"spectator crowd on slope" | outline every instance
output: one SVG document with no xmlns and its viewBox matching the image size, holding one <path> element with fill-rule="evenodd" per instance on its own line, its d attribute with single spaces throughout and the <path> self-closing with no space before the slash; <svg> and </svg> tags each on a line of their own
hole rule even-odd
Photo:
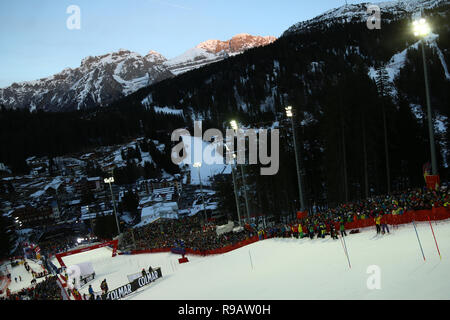
<svg viewBox="0 0 450 320">
<path fill-rule="evenodd" d="M 193 216 L 175 220 L 163 220 L 138 228 L 134 229 L 134 236 L 138 247 L 142 249 L 149 249 L 170 248 L 178 246 L 177 242 L 182 241 L 185 247 L 198 251 L 213 250 L 242 241 L 256 234 L 253 230 L 243 230 L 237 233 L 231 232 L 218 236 L 216 232 L 216 225 L 210 222 L 203 224 L 200 216 Z M 126 232 L 122 241 L 123 246 L 129 246 L 133 245 L 133 240 L 130 232 Z"/>
<path fill-rule="evenodd" d="M 232 245 L 257 235 L 261 238 L 274 237 L 294 237 L 299 238 L 308 237 L 312 239 L 316 236 L 321 237 L 328 235 L 337 240 L 339 234 L 346 237 L 345 223 L 358 220 L 373 219 L 377 227 L 377 233 L 390 232 L 384 218 L 385 214 L 401 215 L 405 212 L 413 210 L 428 210 L 434 207 L 450 207 L 450 190 L 443 188 L 436 190 L 425 189 L 411 189 L 404 192 L 394 192 L 389 195 L 371 197 L 367 199 L 351 202 L 343 203 L 333 208 L 319 210 L 315 208 L 308 217 L 301 219 L 293 219 L 285 223 L 280 223 L 264 228 L 255 228 L 247 224 L 243 231 L 217 235 L 215 225 L 210 223 L 203 226 L 200 218 L 196 216 L 175 220 L 162 220 L 133 230 L 137 249 L 151 249 L 175 247 L 178 241 L 183 241 L 186 248 L 199 251 L 213 250 Z M 123 246 L 133 246 L 132 233 L 126 232 L 123 241 Z"/>
<path fill-rule="evenodd" d="M 68 251 L 73 248 L 76 247 L 77 243 L 76 238 L 72 236 L 67 238 L 59 239 L 48 240 L 44 242 L 39 242 L 39 246 L 41 250 L 42 255 L 49 257 L 53 256 L 57 253 L 64 252 Z"/>
<path fill-rule="evenodd" d="M 370 219 L 374 220 L 377 227 L 377 233 L 390 232 L 383 218 L 386 214 L 401 215 L 408 211 L 415 210 L 428 210 L 434 207 L 450 207 L 450 190 L 443 188 L 439 190 L 413 189 L 403 192 L 395 192 L 389 195 L 371 197 L 367 199 L 341 204 L 333 208 L 324 208 L 318 209 L 314 206 L 312 212 L 304 219 L 293 219 L 285 223 L 279 223 L 261 228 L 247 224 L 239 231 L 217 235 L 215 223 L 209 222 L 205 225 L 200 216 L 195 216 L 174 220 L 161 220 L 133 230 L 133 234 L 125 232 L 122 242 L 123 246 L 134 246 L 133 235 L 138 249 L 153 249 L 177 247 L 182 242 L 184 247 L 201 252 L 220 249 L 257 236 L 261 239 L 276 237 L 315 238 L 313 237 L 323 238 L 329 234 L 335 240 L 339 235 L 346 236 L 345 223 L 359 220 Z M 7 300 L 61 300 L 61 292 L 55 276 L 44 275 L 46 280 L 38 283 L 34 280 L 31 287 L 12 293 L 8 290 L 8 296 L 0 299 Z M 67 250 L 76 245 L 76 239 L 66 239 L 58 241 L 51 241 L 39 244 L 43 252 L 50 254 Z"/>
<path fill-rule="evenodd" d="M 34 285 L 23 289 L 17 292 L 11 293 L 9 289 L 7 289 L 7 293 L 5 297 L 1 297 L 0 300 L 62 300 L 60 287 L 58 286 L 56 276 L 47 276 L 44 281 L 37 283 L 34 280 Z"/>
</svg>

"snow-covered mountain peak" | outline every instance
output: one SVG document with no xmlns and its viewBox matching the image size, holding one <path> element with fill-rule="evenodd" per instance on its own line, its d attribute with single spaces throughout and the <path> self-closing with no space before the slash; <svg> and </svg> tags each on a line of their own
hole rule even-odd
<svg viewBox="0 0 450 320">
<path fill-rule="evenodd" d="M 19 108 L 27 108 L 33 110 L 42 109 L 51 111 L 80 109 L 100 105 L 106 105 L 114 100 L 134 92 L 141 88 L 174 76 L 224 59 L 232 55 L 240 53 L 249 48 L 266 44 L 272 40 L 261 37 L 256 37 L 246 34 L 240 34 L 227 41 L 209 40 L 175 58 L 168 60 L 158 52 L 151 50 L 144 56 L 138 53 L 124 49 L 100 55 L 85 57 L 78 68 L 67 68 L 57 74 L 37 80 L 11 84 L 8 88 L 0 89 L 0 102 L 8 107 Z"/>
<path fill-rule="evenodd" d="M 392 1 L 379 2 L 371 3 L 369 2 L 357 4 L 350 4 L 329 10 L 318 16 L 310 20 L 299 22 L 288 29 L 283 35 L 284 36 L 294 33 L 301 32 L 315 25 L 328 25 L 328 26 L 340 23 L 359 22 L 366 22 L 367 20 L 373 13 L 367 10 L 369 6 L 374 5 L 378 6 L 381 11 L 381 16 L 384 23 L 388 22 L 388 19 L 399 19 L 416 14 L 422 10 L 434 8 L 449 2 L 447 0 L 396 0 Z"/>
<path fill-rule="evenodd" d="M 168 60 L 161 54 L 155 51 L 152 50 L 151 49 L 145 57 L 146 60 L 153 63 L 162 63 Z"/>
<path fill-rule="evenodd" d="M 222 43 L 222 42 L 223 41 L 211 39 L 213 40 L 208 40 L 201 43 L 196 46 L 195 48 L 198 48 L 203 49 L 210 52 L 215 52 L 217 47 Z"/>
<path fill-rule="evenodd" d="M 237 38 L 251 36 L 250 34 L 246 33 L 240 33 L 236 35 L 231 38 Z"/>
<path fill-rule="evenodd" d="M 208 40 L 197 45 L 196 48 L 200 48 L 212 53 L 218 53 L 224 51 L 230 55 L 237 54 L 241 53 L 248 49 L 261 46 L 267 45 L 275 41 L 277 37 L 269 36 L 264 37 L 260 36 L 254 36 L 247 33 L 241 33 L 234 36 L 230 39 L 225 41 L 217 40 Z"/>
</svg>

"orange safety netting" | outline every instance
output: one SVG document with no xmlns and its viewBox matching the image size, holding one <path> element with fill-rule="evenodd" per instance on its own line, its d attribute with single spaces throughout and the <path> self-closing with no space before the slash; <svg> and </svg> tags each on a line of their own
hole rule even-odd
<svg viewBox="0 0 450 320">
<path fill-rule="evenodd" d="M 410 223 L 413 221 L 426 221 L 431 220 L 433 221 L 449 219 L 450 217 L 450 208 L 444 207 L 439 207 L 437 208 L 433 207 L 432 210 L 414 210 L 405 212 L 402 214 L 385 214 L 380 222 L 390 225 L 397 225 Z M 367 218 L 365 219 L 357 220 L 350 222 L 345 223 L 345 229 L 355 229 L 368 227 L 375 226 L 375 222 L 373 218 Z M 336 222 L 336 228 L 340 225 Z"/>
<path fill-rule="evenodd" d="M 413 221 L 426 221 L 431 220 L 435 221 L 440 220 L 450 219 L 450 208 L 443 207 L 435 208 L 431 210 L 426 210 L 408 211 L 401 214 L 394 215 L 392 214 L 385 214 L 381 221 L 384 223 L 391 225 L 395 225 L 411 223 Z M 259 241 L 259 236 L 257 235 L 253 237 L 229 246 L 212 250 L 205 250 L 203 251 L 186 248 L 186 254 L 203 255 L 210 255 L 226 253 L 250 244 Z M 345 223 L 345 229 L 355 229 L 375 226 L 375 222 L 373 218 L 365 218 L 367 219 L 356 220 Z M 161 248 L 157 249 L 134 250 L 129 253 L 131 254 L 159 253 L 164 252 L 171 252 L 171 248 Z M 336 230 L 339 230 L 339 222 L 335 223 Z M 266 233 L 263 239 L 267 239 Z"/>
</svg>

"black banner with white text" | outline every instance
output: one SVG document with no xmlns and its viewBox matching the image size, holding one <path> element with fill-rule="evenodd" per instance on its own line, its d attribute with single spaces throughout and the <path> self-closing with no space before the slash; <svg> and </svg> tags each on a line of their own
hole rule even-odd
<svg viewBox="0 0 450 320">
<path fill-rule="evenodd" d="M 148 285 L 158 279 L 162 277 L 162 273 L 161 268 L 156 268 L 152 273 L 148 273 L 144 276 L 142 276 L 129 283 L 125 285 L 110 291 L 106 294 L 103 294 L 102 297 L 103 300 L 118 300 L 123 298 L 143 287 Z"/>
</svg>

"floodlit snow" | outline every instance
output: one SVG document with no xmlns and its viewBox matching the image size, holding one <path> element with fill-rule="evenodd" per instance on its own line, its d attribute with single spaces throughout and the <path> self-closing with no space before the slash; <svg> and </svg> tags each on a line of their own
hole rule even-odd
<svg viewBox="0 0 450 320">
<path fill-rule="evenodd" d="M 402 226 L 398 229 L 391 229 L 391 234 L 375 237 L 375 228 L 364 229 L 361 233 L 349 235 L 346 239 L 351 265 L 350 269 L 340 240 L 324 239 L 272 239 L 261 241 L 225 254 L 206 257 L 187 255 L 190 262 L 185 264 L 178 264 L 179 255 L 167 253 L 136 255 L 123 255 L 112 258 L 110 249 L 103 248 L 63 258 L 67 265 L 88 261 L 92 262 L 97 275 L 92 283 L 94 291 L 98 291 L 100 283 L 105 277 L 111 290 L 127 283 L 127 275 L 139 272 L 144 267 L 161 267 L 163 278 L 126 298 L 143 300 L 186 299 L 205 299 L 209 300 L 224 299 L 364 299 L 450 299 L 450 280 L 447 273 L 450 268 L 450 221 L 433 223 L 434 229 L 442 256 L 442 261 L 438 256 L 434 240 L 428 223 L 419 223 L 417 229 L 427 261 L 423 260 L 414 229 L 412 224 Z M 367 282 L 372 273 L 367 273 L 368 266 L 379 266 L 381 289 L 368 290 Z M 80 291 L 87 293 L 87 286 Z"/>
<path fill-rule="evenodd" d="M 442 65 L 445 76 L 447 80 L 450 80 L 450 73 L 446 64 L 444 55 L 438 46 L 436 41 L 437 35 L 434 36 L 436 36 L 432 42 L 429 45 L 435 49 L 438 56 Z"/>
<path fill-rule="evenodd" d="M 182 166 L 187 164 L 189 167 L 191 178 L 191 183 L 196 184 L 200 184 L 198 170 L 200 170 L 201 182 L 205 185 L 211 185 L 211 178 L 215 175 L 224 173 L 225 174 L 231 174 L 231 167 L 225 163 L 226 161 L 217 151 L 217 144 L 203 141 L 200 137 L 182 136 L 183 141 L 187 156 L 180 165 Z M 192 165 L 197 162 L 201 162 L 202 166 L 198 169 Z"/>
<path fill-rule="evenodd" d="M 445 137 L 448 129 L 447 126 L 448 121 L 448 117 L 438 113 L 436 113 L 435 118 L 435 132 L 443 137 Z M 445 139 L 440 140 L 439 142 L 441 149 L 441 154 L 443 162 L 443 166 L 448 169 L 448 144 Z"/>
<path fill-rule="evenodd" d="M 11 274 L 11 281 L 8 288 L 9 288 L 11 292 L 17 292 L 23 289 L 31 286 L 31 280 L 33 279 L 32 274 L 26 271 L 25 267 L 21 264 L 15 267 L 11 268 L 10 264 L 7 265 L 8 270 Z M 38 272 L 38 273 L 43 271 L 41 265 L 37 263 L 32 260 L 26 259 L 26 261 L 29 265 L 33 271 Z M 41 278 L 37 278 L 36 281 L 38 283 L 43 281 L 46 279 L 43 277 Z M 5 270 L 5 265 L 2 265 L 1 269 L 3 273 Z M 19 275 L 22 279 L 22 281 L 19 281 Z M 15 279 L 17 276 L 17 284 Z"/>
<path fill-rule="evenodd" d="M 417 50 L 420 42 L 417 42 L 412 45 L 401 52 L 394 55 L 388 62 L 385 67 L 388 77 L 388 81 L 392 84 L 406 63 L 407 53 L 409 49 L 413 48 Z M 370 67 L 368 73 L 369 77 L 375 80 L 378 78 L 375 68 Z M 391 94 L 397 95 L 397 90 L 393 84 Z"/>
</svg>

